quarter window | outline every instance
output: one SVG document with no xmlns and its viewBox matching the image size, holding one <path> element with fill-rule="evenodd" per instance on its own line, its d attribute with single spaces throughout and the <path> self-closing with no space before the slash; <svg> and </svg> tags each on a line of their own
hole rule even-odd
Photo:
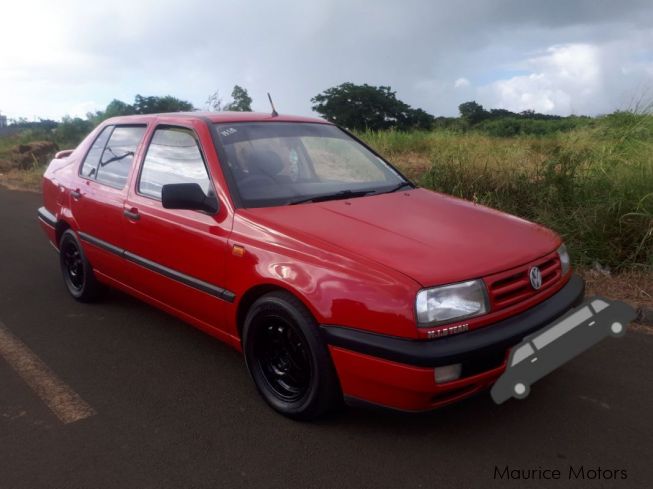
<svg viewBox="0 0 653 489">
<path fill-rule="evenodd" d="M 198 183 L 206 195 L 210 194 L 211 187 L 209 176 L 197 141 L 192 131 L 180 128 L 163 128 L 156 130 L 149 145 L 142 169 L 138 189 L 141 194 L 155 198 L 160 199 L 163 185 L 179 183 Z"/>
<path fill-rule="evenodd" d="M 108 139 L 113 129 L 113 126 L 106 126 L 97 137 L 87 154 L 84 160 L 82 167 L 80 171 L 80 175 L 87 178 L 95 178 L 99 161 Z"/>
<path fill-rule="evenodd" d="M 145 126 L 118 126 L 113 130 L 100 159 L 99 165 L 96 178 L 98 182 L 118 188 L 123 188 L 126 182 L 130 172 L 136 150 L 142 138 L 145 131 Z"/>
</svg>

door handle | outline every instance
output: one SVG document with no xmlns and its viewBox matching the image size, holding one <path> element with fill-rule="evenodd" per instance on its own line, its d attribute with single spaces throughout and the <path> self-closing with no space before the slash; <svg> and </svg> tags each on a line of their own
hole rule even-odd
<svg viewBox="0 0 653 489">
<path fill-rule="evenodd" d="M 75 200 L 79 200 L 82 196 L 82 195 L 79 189 L 75 190 L 70 192 L 70 196 Z"/>
<path fill-rule="evenodd" d="M 130 220 L 135 221 L 139 220 L 140 219 L 140 215 L 137 209 L 133 208 L 130 210 L 128 209 L 124 209 L 123 212 L 124 216 Z"/>
</svg>

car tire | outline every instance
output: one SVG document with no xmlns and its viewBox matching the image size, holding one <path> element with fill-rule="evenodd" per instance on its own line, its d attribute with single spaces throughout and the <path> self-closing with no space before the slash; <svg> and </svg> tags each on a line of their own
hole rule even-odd
<svg viewBox="0 0 653 489">
<path fill-rule="evenodd" d="M 59 241 L 59 254 L 61 271 L 63 276 L 64 282 L 69 293 L 77 300 L 81 302 L 90 302 L 97 299 L 101 293 L 102 289 L 101 285 L 97 280 L 93 272 L 92 267 L 86 258 L 82 248 L 76 235 L 72 230 L 68 229 L 62 235 Z"/>
<path fill-rule="evenodd" d="M 244 354 L 248 370 L 260 394 L 272 408 L 283 415 L 296 420 L 312 420 L 342 405 L 342 394 L 337 375 L 327 347 L 319 332 L 318 324 L 304 305 L 288 292 L 278 291 L 261 296 L 249 309 L 242 332 Z"/>
</svg>

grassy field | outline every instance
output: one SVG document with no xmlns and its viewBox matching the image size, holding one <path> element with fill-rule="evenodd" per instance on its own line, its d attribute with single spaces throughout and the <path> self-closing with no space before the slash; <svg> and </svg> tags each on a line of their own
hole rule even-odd
<svg viewBox="0 0 653 489">
<path fill-rule="evenodd" d="M 397 132 L 363 133 L 358 135 L 387 157 L 411 178 L 424 187 L 464 198 L 544 224 L 560 233 L 568 244 L 575 263 L 585 267 L 598 266 L 616 271 L 653 269 L 653 116 L 618 113 L 597 120 L 592 126 L 540 137 L 522 136 L 499 138 L 472 131 L 466 133 L 441 131 L 401 133 Z"/>
</svg>

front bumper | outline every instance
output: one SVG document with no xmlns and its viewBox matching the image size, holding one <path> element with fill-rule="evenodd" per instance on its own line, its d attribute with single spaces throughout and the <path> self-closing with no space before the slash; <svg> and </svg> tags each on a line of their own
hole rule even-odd
<svg viewBox="0 0 653 489">
<path fill-rule="evenodd" d="M 467 333 L 431 340 L 417 340 L 386 336 L 339 326 L 322 325 L 321 329 L 327 342 L 346 397 L 394 408 L 413 411 L 432 409 L 464 398 L 489 387 L 504 371 L 509 350 L 526 336 L 544 327 L 581 302 L 584 296 L 584 281 L 575 274 L 557 293 L 526 311 L 504 320 Z M 462 363 L 462 375 L 460 379 L 442 384 L 435 384 L 434 367 Z"/>
</svg>

